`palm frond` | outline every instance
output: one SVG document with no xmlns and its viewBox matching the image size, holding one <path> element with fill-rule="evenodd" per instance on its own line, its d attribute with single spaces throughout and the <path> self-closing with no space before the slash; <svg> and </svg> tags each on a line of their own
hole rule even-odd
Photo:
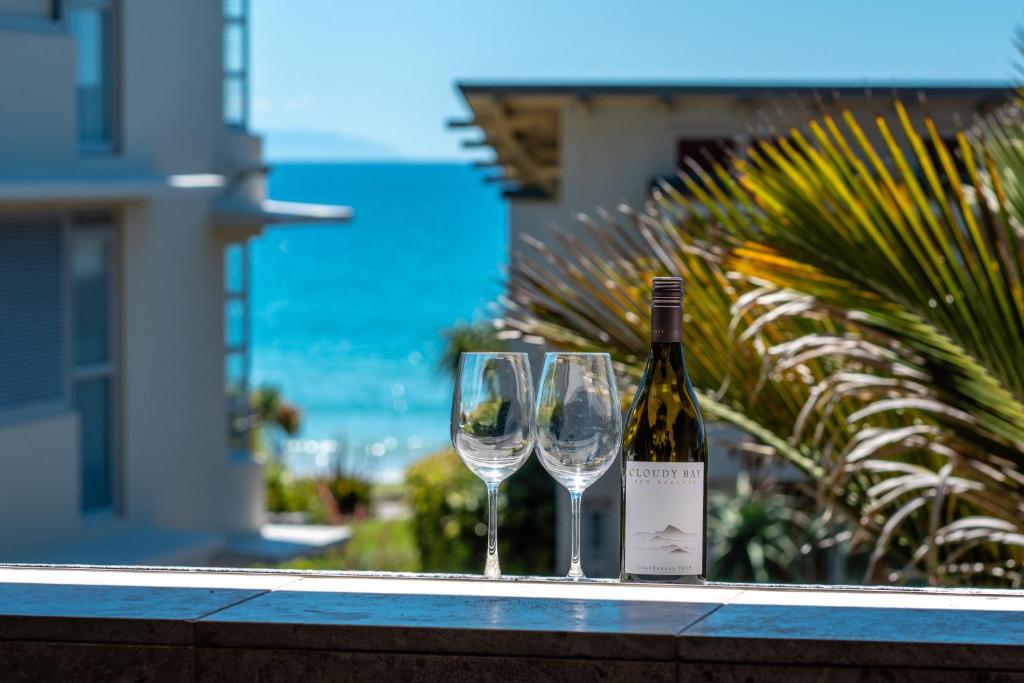
<svg viewBox="0 0 1024 683">
<path fill-rule="evenodd" d="M 689 368 L 707 415 L 737 426 L 800 468 L 814 482 L 824 504 L 843 513 L 856 528 L 855 541 L 873 546 L 868 580 L 1019 584 L 1024 524 L 1024 126 L 1019 111 L 1003 112 L 981 124 L 973 138 L 961 132 L 951 153 L 929 118 L 915 124 L 897 101 L 894 126 L 880 116 L 869 130 L 847 113 L 810 122 L 806 133 L 793 129 L 787 137 L 759 143 L 727 166 L 694 164 L 682 177 L 686 193 L 662 184 L 645 209 L 586 221 L 579 231 L 559 231 L 549 243 L 532 238 L 514 256 L 504 325 L 516 332 L 570 348 L 609 348 L 626 376 L 635 378 L 647 348 L 646 294 L 651 276 L 679 274 L 687 281 L 685 335 Z M 986 521 L 971 532 L 955 525 L 966 518 Z"/>
</svg>

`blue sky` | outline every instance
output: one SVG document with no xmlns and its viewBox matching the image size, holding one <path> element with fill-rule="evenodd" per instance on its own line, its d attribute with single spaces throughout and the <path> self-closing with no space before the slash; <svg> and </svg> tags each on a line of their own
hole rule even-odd
<svg viewBox="0 0 1024 683">
<path fill-rule="evenodd" d="M 466 112 L 454 86 L 456 80 L 737 81 L 905 82 L 910 81 L 1006 81 L 1012 76 L 1012 32 L 1024 17 L 1024 3 L 1005 0 L 619 0 L 519 0 L 512 2 L 453 0 L 252 0 L 252 126 L 267 135 L 270 157 L 449 159 L 466 158 L 457 135 L 445 128 L 445 121 Z"/>
</svg>

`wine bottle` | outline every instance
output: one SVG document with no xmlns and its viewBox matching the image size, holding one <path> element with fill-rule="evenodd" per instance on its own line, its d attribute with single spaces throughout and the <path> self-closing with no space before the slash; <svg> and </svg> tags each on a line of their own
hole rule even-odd
<svg viewBox="0 0 1024 683">
<path fill-rule="evenodd" d="M 706 513 L 707 447 L 705 429 L 699 406 L 687 373 L 681 340 L 683 280 L 677 277 L 656 277 L 653 282 L 651 310 L 651 352 L 624 425 L 622 468 L 621 578 L 625 581 L 646 581 L 688 583 L 703 583 L 706 578 Z"/>
</svg>

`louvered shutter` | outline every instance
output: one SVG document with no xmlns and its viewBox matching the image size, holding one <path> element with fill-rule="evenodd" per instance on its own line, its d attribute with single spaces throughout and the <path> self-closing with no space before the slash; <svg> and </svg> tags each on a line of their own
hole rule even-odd
<svg viewBox="0 0 1024 683">
<path fill-rule="evenodd" d="M 0 413 L 58 402 L 64 399 L 64 355 L 62 339 L 64 310 L 62 255 L 62 229 L 58 219 L 0 219 Z"/>
</svg>

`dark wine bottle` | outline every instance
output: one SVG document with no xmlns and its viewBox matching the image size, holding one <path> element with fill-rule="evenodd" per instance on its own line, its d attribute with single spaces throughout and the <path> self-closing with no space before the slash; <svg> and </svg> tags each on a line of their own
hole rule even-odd
<svg viewBox="0 0 1024 683">
<path fill-rule="evenodd" d="M 677 277 L 656 277 L 653 283 L 651 311 L 651 349 L 644 372 L 624 424 L 622 461 L 621 580 L 702 584 L 706 578 L 706 520 L 707 444 L 704 424 L 698 403 L 687 373 L 681 340 L 683 280 Z"/>
</svg>

